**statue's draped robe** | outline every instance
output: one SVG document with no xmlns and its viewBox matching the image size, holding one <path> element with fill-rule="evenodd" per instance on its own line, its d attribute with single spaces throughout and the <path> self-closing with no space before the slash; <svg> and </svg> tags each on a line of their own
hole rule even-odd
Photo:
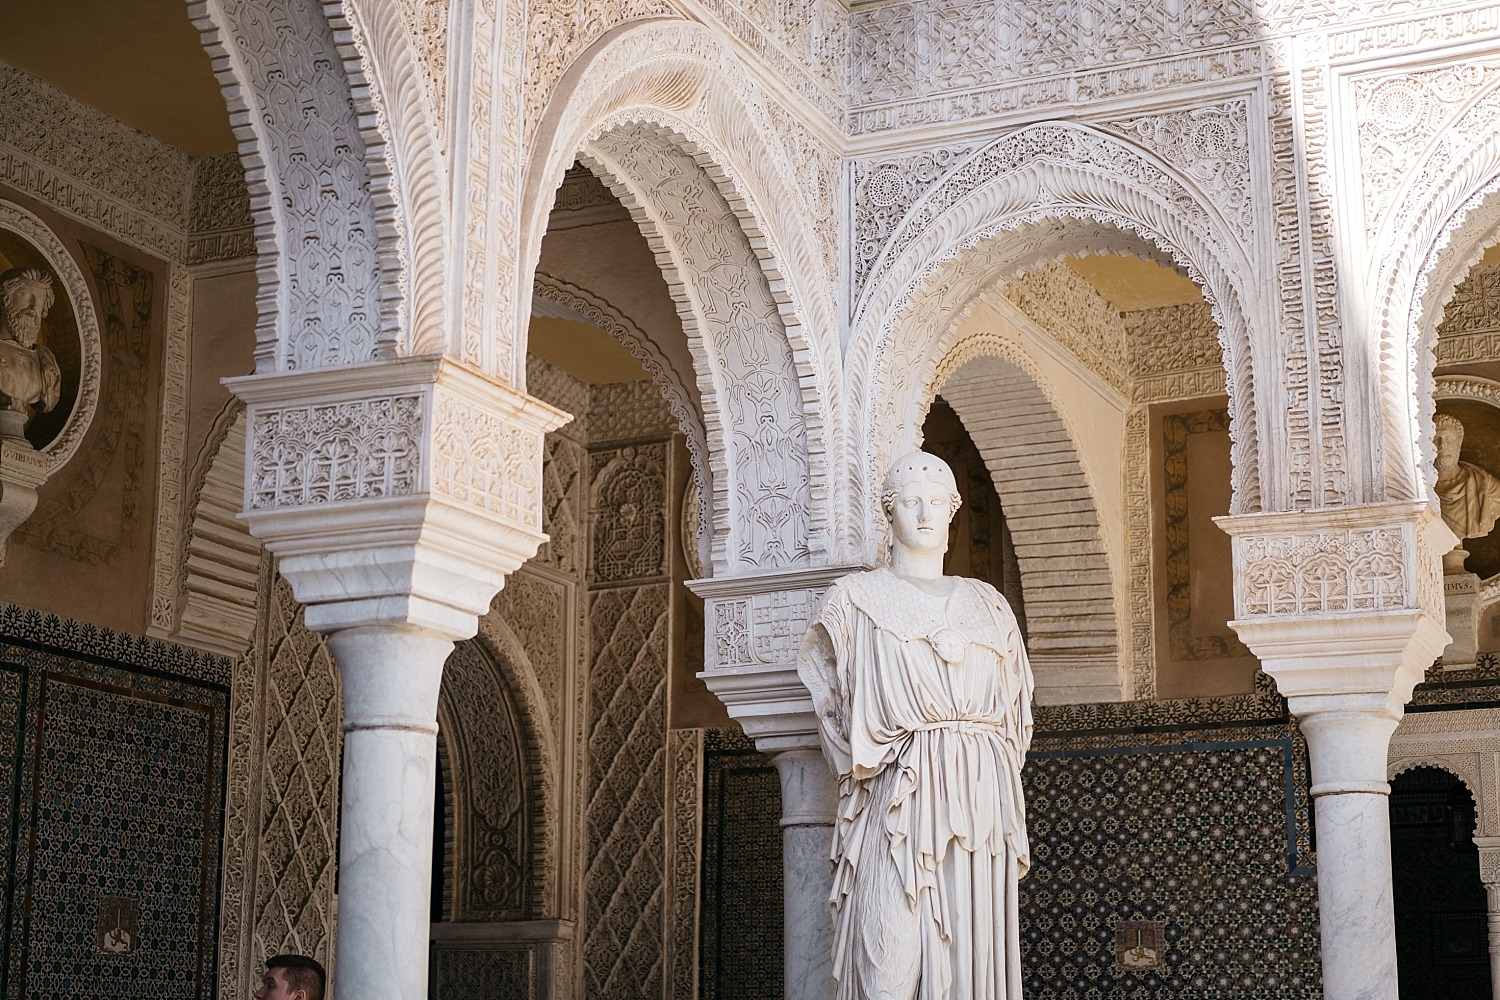
<svg viewBox="0 0 1500 1000">
<path fill-rule="evenodd" d="M 1444 482 L 1441 477 L 1436 487 L 1442 518 L 1461 540 L 1470 538 L 1487 536 L 1500 516 L 1500 479 L 1479 467 L 1460 460 Z"/>
<path fill-rule="evenodd" d="M 952 577 L 948 597 L 936 597 L 883 569 L 847 576 L 833 585 L 803 649 L 798 665 L 818 710 L 824 746 L 839 780 L 840 805 L 833 843 L 835 932 L 834 958 L 839 1000 L 1021 999 L 1017 883 L 1030 864 L 1019 771 L 1031 737 L 1031 674 L 1015 618 L 996 589 L 980 581 Z"/>
</svg>

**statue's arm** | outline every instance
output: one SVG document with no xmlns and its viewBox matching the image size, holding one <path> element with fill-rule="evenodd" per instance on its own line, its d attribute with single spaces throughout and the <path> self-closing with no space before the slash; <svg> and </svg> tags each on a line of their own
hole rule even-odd
<svg viewBox="0 0 1500 1000">
<path fill-rule="evenodd" d="M 36 349 L 41 370 L 42 390 L 41 402 L 44 411 L 51 411 L 58 403 L 60 398 L 61 378 L 60 368 L 53 353 L 43 345 L 37 344 Z"/>
<path fill-rule="evenodd" d="M 798 657 L 798 671 L 811 696 L 818 723 L 823 750 L 836 776 L 846 775 L 853 768 L 848 729 L 847 695 L 840 680 L 838 647 L 826 612 L 813 623 L 803 641 Z"/>
</svg>

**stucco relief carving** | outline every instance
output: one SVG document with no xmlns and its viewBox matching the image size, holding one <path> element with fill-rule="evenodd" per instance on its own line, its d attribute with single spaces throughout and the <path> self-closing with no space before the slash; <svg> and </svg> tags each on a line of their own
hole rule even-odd
<svg viewBox="0 0 1500 1000">
<path fill-rule="evenodd" d="M 246 177 L 261 250 L 256 362 L 260 371 L 354 363 L 368 360 L 395 341 L 396 310 L 385 308 L 382 271 L 393 268 L 392 254 L 379 246 L 380 230 L 370 192 L 364 138 L 357 123 L 343 58 L 323 8 L 312 0 L 217 0 L 193 8 L 192 16 L 216 65 L 231 111 L 245 115 L 238 135 L 255 143 L 255 152 L 246 157 Z"/>
<path fill-rule="evenodd" d="M 1211 310 L 1204 302 L 1128 312 L 1122 318 L 1128 350 L 1134 399 L 1145 401 L 1164 398 L 1165 376 L 1189 372 L 1209 373 L 1222 379 L 1224 368 L 1222 347 Z M 1186 397 L 1212 393 L 1191 392 Z"/>
<path fill-rule="evenodd" d="M 506 420 L 448 394 L 437 395 L 432 412 L 433 492 L 495 515 L 516 525 L 533 525 L 538 521 L 541 507 L 541 458 L 544 436 L 541 430 Z"/>
<path fill-rule="evenodd" d="M 838 328 L 835 284 L 838 238 L 836 183 L 841 168 L 833 139 L 760 87 L 738 53 L 706 27 L 682 22 L 654 22 L 632 27 L 593 53 L 570 82 L 565 106 L 559 94 L 559 119 L 550 148 L 534 151 L 525 189 L 539 207 L 580 151 L 608 157 L 610 152 L 596 147 L 598 138 L 616 132 L 691 156 L 718 192 L 703 190 L 702 206 L 726 206 L 725 227 L 711 238 L 730 247 L 745 239 L 765 282 L 777 291 L 774 300 L 791 352 L 811 453 L 831 452 L 842 433 L 838 339 L 825 334 Z M 630 185 L 629 169 L 609 177 L 609 170 L 596 169 L 644 230 L 657 228 L 648 215 L 669 211 L 678 218 L 690 214 L 675 202 L 680 195 Z M 547 219 L 543 211 L 533 211 L 525 235 L 525 256 L 534 260 Z M 813 552 L 823 551 L 827 529 L 824 510 L 812 511 Z M 829 496 L 841 495 L 844 481 L 836 476 L 828 485 Z M 712 401 L 705 397 L 706 422 L 711 422 Z M 673 272 L 681 270 L 678 264 L 662 261 Z"/>
<path fill-rule="evenodd" d="M 1047 264 L 1031 270 L 1004 285 L 998 294 L 1018 308 L 1118 392 L 1127 396 L 1130 390 L 1126 346 L 1126 328 L 1121 314 L 1080 274 L 1063 264 Z"/>
<path fill-rule="evenodd" d="M 572 644 L 569 640 L 569 629 L 558 625 L 575 613 L 567 585 L 522 568 L 507 578 L 505 586 L 496 597 L 492 611 L 506 622 L 524 650 L 544 701 L 553 744 L 561 745 L 567 740 L 561 724 Z"/>
<path fill-rule="evenodd" d="M 1492 86 L 1500 74 L 1500 62 L 1475 60 L 1423 71 L 1374 75 L 1354 78 L 1352 86 L 1364 197 L 1363 202 L 1366 233 L 1374 236 L 1392 201 L 1431 142 L 1463 108 L 1475 93 Z"/>
<path fill-rule="evenodd" d="M 1237 237 L 1247 246 L 1253 244 L 1255 219 L 1248 122 L 1248 100 L 1240 98 L 1214 105 L 1112 120 L 1100 124 L 1144 145 L 1193 181 L 1211 200 Z"/>
<path fill-rule="evenodd" d="M 1243 535 L 1234 537 L 1235 559 L 1240 578 L 1236 587 L 1236 617 L 1241 620 L 1269 616 L 1305 616 L 1420 608 L 1431 610 L 1442 607 L 1441 574 L 1436 565 L 1420 556 L 1413 526 L 1383 525 L 1314 531 Z M 1424 576 L 1438 580 L 1435 594 Z"/>
<path fill-rule="evenodd" d="M 851 244 L 851 303 L 859 300 L 872 266 L 888 240 L 912 205 L 947 173 L 956 163 L 975 149 L 977 144 L 970 142 L 927 149 L 913 155 L 854 160 L 849 167 L 853 225 Z"/>
<path fill-rule="evenodd" d="M 411 393 L 339 403 L 262 409 L 252 416 L 252 438 L 255 444 L 248 484 L 247 507 L 253 510 L 326 504 L 374 497 L 411 495 L 424 485 L 419 462 L 426 422 L 422 395 Z"/>
<path fill-rule="evenodd" d="M 531 916 L 528 870 L 532 859 L 531 832 L 535 805 L 519 718 L 505 685 L 481 649 L 472 641 L 458 643 L 444 666 L 439 728 L 450 749 L 448 757 L 453 769 L 447 777 L 454 787 L 456 833 L 453 882 L 453 920 L 519 920 Z"/>
<path fill-rule="evenodd" d="M 698 414 L 698 398 L 684 381 L 685 374 L 676 372 L 666 361 L 645 334 L 632 322 L 606 301 L 581 288 L 538 271 L 533 280 L 533 294 L 568 306 L 608 332 L 628 349 L 650 375 L 655 386 L 665 400 L 686 442 L 700 486 L 706 486 L 710 467 L 706 437 L 702 421 Z M 601 411 L 613 414 L 635 413 L 639 408 L 610 406 Z M 609 193 L 590 173 L 589 178 L 599 190 Z M 606 428 L 600 428 L 604 441 L 614 435 Z"/>
<path fill-rule="evenodd" d="M 667 572 L 667 486 L 669 475 L 666 445 L 658 443 L 644 443 L 591 454 L 590 510 L 592 523 L 590 553 L 591 581 L 603 584 L 660 576 Z"/>
<path fill-rule="evenodd" d="M 1126 555 L 1130 585 L 1128 609 L 1129 617 L 1129 670 L 1133 698 L 1150 699 L 1155 697 L 1156 659 L 1155 655 L 1154 574 L 1156 561 L 1152 541 L 1150 442 L 1150 411 L 1145 405 L 1133 405 L 1126 414 L 1125 433 L 1125 487 Z"/>
<path fill-rule="evenodd" d="M 334 891 L 340 755 L 342 746 L 340 689 L 337 671 L 321 637 L 307 630 L 289 585 L 265 568 L 261 592 L 261 615 L 252 649 L 235 661 L 225 819 L 225 845 L 218 987 L 221 1000 L 238 1000 L 254 988 L 265 956 L 293 951 L 318 957 L 331 971 L 335 928 Z"/>
<path fill-rule="evenodd" d="M 701 822 L 702 810 L 703 730 L 672 730 L 667 733 L 667 801 L 669 832 L 667 839 L 666 877 L 667 903 L 665 923 L 667 961 L 665 970 L 664 997 L 668 1000 L 698 1000 L 699 879 L 702 838 Z"/>
<path fill-rule="evenodd" d="M 1372 255 L 1377 263 L 1373 295 L 1380 344 L 1384 489 L 1398 497 L 1421 496 L 1432 458 L 1430 439 L 1432 356 L 1448 302 L 1473 265 L 1500 218 L 1500 146 L 1494 125 L 1500 120 L 1500 87 L 1472 95 L 1468 105 L 1435 140 L 1392 207 Z"/>
<path fill-rule="evenodd" d="M 850 100 L 857 105 L 909 100 L 947 91 L 970 91 L 1010 81 L 1018 68 L 1037 76 L 1051 76 L 1118 63 L 1130 63 L 1210 47 L 1219 48 L 1256 41 L 1263 29 L 1258 7 L 1246 0 L 1226 0 L 1211 11 L 1172 7 L 1157 8 L 1139 17 L 1120 19 L 1098 0 L 1076 0 L 1039 9 L 1020 0 L 981 5 L 964 0 L 925 5 L 908 1 L 853 12 L 851 45 L 855 54 Z"/>
<path fill-rule="evenodd" d="M 619 128 L 599 138 L 593 146 L 589 165 L 615 185 L 628 176 L 630 187 L 619 188 L 662 263 L 684 283 L 676 297 L 688 340 L 709 370 L 699 373 L 699 386 L 711 448 L 715 562 L 729 566 L 770 568 L 805 562 L 826 543 L 814 518 L 802 381 L 788 341 L 765 333 L 784 328 L 781 311 L 740 225 L 713 182 L 692 157 L 651 130 Z M 683 268 L 681 260 L 715 260 L 711 269 Z"/>
<path fill-rule="evenodd" d="M 399 6 L 404 26 L 421 61 L 423 70 L 423 85 L 434 131 L 440 145 L 444 143 L 446 132 L 447 49 L 448 43 L 450 0 L 400 0 Z"/>
<path fill-rule="evenodd" d="M 163 345 L 161 412 L 158 440 L 155 547 L 149 633 L 168 636 L 177 622 L 179 584 L 179 558 L 186 541 L 186 522 L 190 513 L 183 485 L 188 472 L 186 450 L 191 293 L 191 279 L 185 267 L 173 266 L 168 280 L 167 327 Z"/>
</svg>

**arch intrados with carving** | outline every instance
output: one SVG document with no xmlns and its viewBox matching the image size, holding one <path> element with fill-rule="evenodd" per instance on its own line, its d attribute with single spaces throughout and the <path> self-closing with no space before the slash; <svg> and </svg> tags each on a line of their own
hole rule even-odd
<svg viewBox="0 0 1500 1000">
<path fill-rule="evenodd" d="M 1080 659 L 1076 645 L 1069 640 L 1081 615 L 1107 615 L 1108 621 L 1096 646 L 1083 652 L 1096 665 L 1101 658 L 1113 660 L 1114 680 L 1120 692 L 1128 691 L 1128 667 L 1118 646 L 1121 632 L 1109 555 L 1103 540 L 1092 471 L 1075 444 L 1076 437 L 1057 389 L 1045 378 L 1023 343 L 997 328 L 987 328 L 950 339 L 921 396 L 924 415 L 941 393 L 957 414 L 991 472 L 991 482 L 999 496 L 1016 549 L 1039 696 L 1050 686 L 1075 687 L 1069 678 L 1051 678 L 1049 666 L 1068 666 Z M 1030 398 L 1005 401 L 1025 405 L 1043 400 L 1051 411 L 1040 427 L 1065 435 L 1066 445 L 1054 448 L 1047 456 L 1063 466 L 1065 476 L 1082 479 L 1088 496 L 1071 502 L 1072 528 L 1083 542 L 1073 546 L 1072 556 L 1082 562 L 1074 577 L 1096 581 L 1086 588 L 1061 583 L 1045 572 L 1052 558 L 1036 551 L 1052 528 L 1037 528 L 1023 515 L 1056 497 L 1056 480 L 1043 486 L 994 475 L 994 468 L 1015 457 L 1016 449 L 1007 443 L 1005 434 L 974 427 L 974 415 L 957 399 L 944 393 L 959 379 L 968 379 L 970 387 L 982 391 L 986 377 L 1000 374 L 975 370 L 989 360 L 1008 367 L 1031 382 Z M 1077 613 L 1067 618 L 1031 615 L 1031 609 L 1068 607 Z M 1068 652 L 1056 655 L 1048 649 L 1052 639 Z M 951 323 L 955 331 L 964 321 L 960 316 Z M 989 409 L 986 416 L 1007 416 Z"/>
<path fill-rule="evenodd" d="M 768 144 L 767 130 L 752 127 L 756 118 L 746 94 L 753 86 L 739 58 L 703 27 L 683 21 L 635 21 L 608 32 L 575 61 L 552 97 L 528 171 L 525 188 L 531 213 L 524 228 L 524 262 L 535 269 L 550 207 L 550 193 L 577 158 L 610 186 L 657 251 L 671 288 L 675 276 L 693 277 L 660 252 L 664 243 L 654 231 L 648 208 L 660 201 L 653 192 L 631 182 L 629 169 L 611 169 L 605 145 L 624 130 L 652 130 L 660 143 L 690 158 L 727 207 L 774 304 L 780 325 L 761 332 L 783 336 L 801 406 L 812 560 L 827 550 L 831 531 L 825 505 L 809 498 L 841 492 L 839 477 L 829 477 L 820 490 L 811 481 L 821 467 L 814 457 L 833 452 L 833 438 L 840 433 L 841 385 L 836 337 L 815 332 L 835 330 L 831 275 L 822 277 L 806 211 L 799 211 L 799 178 L 788 173 L 783 152 Z M 711 453 L 717 455 L 728 428 L 715 429 L 722 379 L 700 336 L 694 344 L 697 322 L 692 305 L 672 287 L 694 355 Z M 715 552 L 722 548 L 724 525 L 714 530 Z M 729 495 L 715 477 L 713 488 L 722 498 Z M 715 503 L 714 518 L 731 517 Z M 762 177 L 756 165 L 778 173 Z"/>
<path fill-rule="evenodd" d="M 1200 286 L 1220 331 L 1231 410 L 1234 511 L 1257 510 L 1261 504 L 1255 402 L 1252 389 L 1250 305 L 1257 299 L 1245 285 L 1254 275 L 1248 258 L 1210 202 L 1172 168 L 1124 140 L 1076 124 L 1052 123 L 1023 128 L 968 156 L 914 206 L 891 239 L 891 245 L 872 269 L 872 280 L 857 308 L 849 357 L 850 394 L 875 453 L 861 457 L 866 468 L 879 464 L 880 449 L 901 438 L 882 425 L 908 423 L 917 415 L 913 393 L 926 382 L 941 356 L 939 339 L 949 331 L 948 317 L 958 314 L 986 285 L 1046 262 L 1082 253 L 1123 251 L 1159 259 L 1163 254 Z M 958 280 L 973 253 L 989 254 L 994 262 L 957 296 L 946 283 Z M 1132 162 L 1133 170 L 1107 170 L 1099 165 L 1101 149 Z M 970 175 L 987 161 L 1014 160 L 1012 168 L 977 179 Z M 931 300 L 944 293 L 949 297 L 939 319 L 922 322 Z M 1087 150 L 1088 158 L 1036 153 L 1036 146 L 1049 144 L 1061 152 Z M 921 369 L 902 386 L 903 366 L 892 363 L 895 356 Z M 866 487 L 868 501 L 871 473 L 849 469 Z M 1140 177 L 1155 176 L 1161 189 L 1153 192 Z"/>
<path fill-rule="evenodd" d="M 1434 374 L 1437 333 L 1447 305 L 1486 249 L 1500 240 L 1500 135 L 1488 128 L 1460 154 L 1441 148 L 1463 134 L 1461 116 L 1438 149 L 1431 151 L 1424 164 L 1446 151 L 1453 164 L 1423 192 L 1402 189 L 1399 202 L 1416 206 L 1388 224 L 1403 223 L 1403 239 L 1388 238 L 1389 253 L 1378 256 L 1374 275 L 1381 372 L 1384 486 L 1391 499 L 1431 497 L 1435 477 L 1432 435 Z M 1500 86 L 1486 93 L 1485 100 L 1500 103 Z M 1419 164 L 1412 172 L 1414 178 L 1422 176 Z"/>
<path fill-rule="evenodd" d="M 403 32 L 389 30 L 391 13 L 374 4 L 350 17 L 354 3 L 326 5 L 308 0 L 208 0 L 187 10 L 215 67 L 244 165 L 257 246 L 256 368 L 259 373 L 325 364 L 350 364 L 396 353 L 402 348 L 404 249 L 417 255 L 420 277 L 443 268 L 429 259 L 440 245 L 426 230 L 410 242 L 403 230 L 401 199 L 409 196 L 425 207 L 434 193 L 433 153 L 421 142 L 422 126 L 407 99 L 413 74 Z M 307 228 L 319 229 L 332 193 L 344 212 L 338 251 L 355 264 L 366 246 L 373 258 L 343 274 L 344 315 L 294 315 L 291 288 L 322 288 L 314 262 L 304 266 L 296 248 L 306 248 Z M 302 89 L 308 104 L 325 109 L 348 109 L 335 120 L 310 122 L 301 114 L 275 116 L 269 78 L 281 59 L 248 49 L 246 39 L 292 37 L 284 30 L 264 30 L 266 20 L 308 31 L 296 43 L 328 46 L 326 75 L 314 81 L 290 80 L 278 72 L 276 88 Z M 290 148 L 319 148 L 323 131 L 347 130 L 348 141 L 338 144 L 351 158 L 321 171 L 292 159 Z M 328 178 L 333 190 L 298 185 L 298 174 Z M 392 69 L 367 76 L 367 59 L 392 60 Z M 393 111 L 401 133 L 394 150 L 388 145 L 389 113 Z M 367 56 L 365 30 L 373 28 L 379 47 Z M 408 171 L 414 176 L 410 189 L 394 178 Z"/>
</svg>

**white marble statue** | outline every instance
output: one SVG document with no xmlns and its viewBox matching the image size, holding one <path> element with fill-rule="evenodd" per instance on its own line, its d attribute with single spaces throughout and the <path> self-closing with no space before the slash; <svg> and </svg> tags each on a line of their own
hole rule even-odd
<svg viewBox="0 0 1500 1000">
<path fill-rule="evenodd" d="M 1449 414 L 1437 414 L 1434 419 L 1435 466 L 1437 473 L 1435 489 L 1440 502 L 1440 511 L 1445 522 L 1461 540 L 1488 535 L 1500 515 L 1500 480 L 1488 471 L 1470 463 L 1458 460 L 1465 431 L 1462 422 Z"/>
<path fill-rule="evenodd" d="M 30 406 L 35 405 L 46 411 L 56 406 L 60 398 L 61 376 L 59 366 L 52 352 L 38 342 L 41 324 L 54 302 L 51 276 L 44 271 L 34 268 L 14 268 L 0 275 L 0 409 L 30 415 Z"/>
<path fill-rule="evenodd" d="M 1002 596 L 986 582 L 942 575 L 950 522 L 960 502 L 951 469 L 934 455 L 916 451 L 892 465 L 882 489 L 882 501 L 892 529 L 890 566 L 847 576 L 833 584 L 801 650 L 798 667 L 817 708 L 824 749 L 838 778 L 840 800 L 833 845 L 834 970 L 839 1000 L 1018 1000 L 1021 996 L 1017 884 L 1030 864 L 1019 773 L 1032 735 L 1032 676 L 1015 618 Z"/>
</svg>

